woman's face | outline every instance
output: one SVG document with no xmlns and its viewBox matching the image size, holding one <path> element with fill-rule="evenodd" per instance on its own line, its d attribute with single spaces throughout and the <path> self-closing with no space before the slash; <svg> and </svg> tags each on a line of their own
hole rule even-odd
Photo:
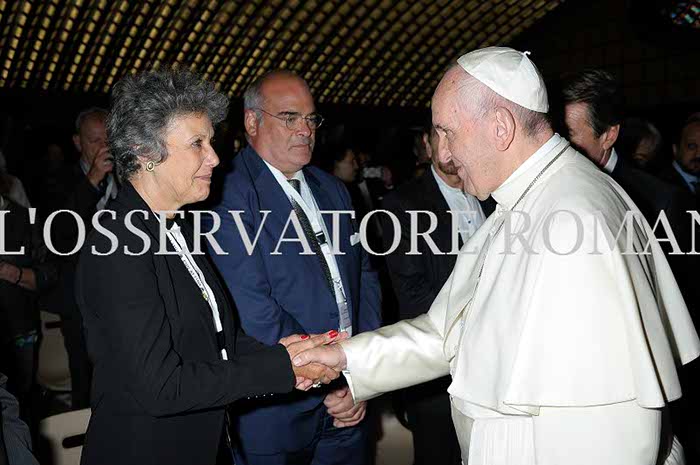
<svg viewBox="0 0 700 465">
<path fill-rule="evenodd" d="M 165 196 L 169 197 L 172 202 L 180 206 L 205 200 L 209 194 L 213 168 L 219 164 L 219 159 L 211 145 L 214 132 L 212 124 L 207 114 L 189 114 L 176 117 L 166 130 L 165 139 L 168 155 L 165 160 L 156 167 L 154 172 L 159 186 Z"/>
</svg>

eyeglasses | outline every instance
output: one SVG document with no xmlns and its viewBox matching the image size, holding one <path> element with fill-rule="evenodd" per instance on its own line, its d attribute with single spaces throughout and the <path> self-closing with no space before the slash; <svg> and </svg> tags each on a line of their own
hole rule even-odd
<svg viewBox="0 0 700 465">
<path fill-rule="evenodd" d="M 289 130 L 299 130 L 302 126 L 302 122 L 305 122 L 309 129 L 313 131 L 319 128 L 322 124 L 324 120 L 323 116 L 317 113 L 312 113 L 303 117 L 300 113 L 294 112 L 283 112 L 277 115 L 270 113 L 261 108 L 251 108 L 254 110 L 258 110 L 268 115 L 285 122 L 286 126 Z"/>
</svg>

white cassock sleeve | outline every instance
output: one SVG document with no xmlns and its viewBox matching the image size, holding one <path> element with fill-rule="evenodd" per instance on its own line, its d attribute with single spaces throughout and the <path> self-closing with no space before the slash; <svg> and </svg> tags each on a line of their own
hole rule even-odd
<svg viewBox="0 0 700 465">
<path fill-rule="evenodd" d="M 347 357 L 347 368 L 345 372 L 353 397 L 356 402 L 373 398 L 384 393 L 422 383 L 449 374 L 450 366 L 444 355 L 442 331 L 437 328 L 444 328 L 444 312 L 449 291 L 449 279 L 433 304 L 429 313 L 369 332 L 363 333 L 341 343 Z"/>
</svg>

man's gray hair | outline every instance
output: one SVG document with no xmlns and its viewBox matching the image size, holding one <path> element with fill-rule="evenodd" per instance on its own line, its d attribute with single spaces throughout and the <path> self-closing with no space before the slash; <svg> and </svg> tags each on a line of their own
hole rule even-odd
<svg viewBox="0 0 700 465">
<path fill-rule="evenodd" d="M 262 93 L 262 85 L 269 79 L 275 77 L 287 77 L 299 79 L 308 89 L 308 85 L 305 80 L 292 71 L 280 69 L 276 69 L 263 74 L 257 77 L 245 91 L 243 97 L 244 110 L 250 110 L 255 112 L 257 121 L 260 123 L 262 119 L 262 112 L 259 110 L 265 105 L 265 99 Z"/>
<path fill-rule="evenodd" d="M 252 84 L 244 91 L 243 100 L 244 110 L 250 110 L 255 112 L 258 123 L 260 123 L 262 118 L 262 113 L 259 109 L 263 107 L 264 103 L 264 98 L 262 94 L 261 89 L 263 83 L 268 74 L 264 74 L 254 80 Z"/>
<path fill-rule="evenodd" d="M 82 110 L 78 115 L 75 121 L 75 130 L 76 134 L 79 134 L 81 128 L 85 121 L 95 118 L 103 121 L 107 120 L 108 112 L 106 109 L 99 107 L 95 106 Z"/>
<path fill-rule="evenodd" d="M 551 122 L 547 113 L 543 113 L 530 110 L 501 96 L 472 76 L 465 72 L 467 76 L 459 90 L 462 101 L 470 101 L 467 109 L 473 116 L 477 120 L 484 118 L 488 113 L 499 107 L 505 108 L 512 113 L 517 122 L 520 124 L 524 133 L 529 137 L 533 137 L 547 129 L 551 129 Z M 453 66 L 460 66 L 456 64 Z"/>
<path fill-rule="evenodd" d="M 214 84 L 203 80 L 197 75 L 188 71 L 169 70 L 147 72 L 125 77 L 114 86 L 112 93 L 112 103 L 107 122 L 107 133 L 110 151 L 115 161 L 118 176 L 122 181 L 127 180 L 141 168 L 140 158 L 160 163 L 168 157 L 165 139 L 166 130 L 176 117 L 186 115 L 201 115 L 206 114 L 214 125 L 224 120 L 228 110 L 228 97 L 216 90 Z"/>
</svg>

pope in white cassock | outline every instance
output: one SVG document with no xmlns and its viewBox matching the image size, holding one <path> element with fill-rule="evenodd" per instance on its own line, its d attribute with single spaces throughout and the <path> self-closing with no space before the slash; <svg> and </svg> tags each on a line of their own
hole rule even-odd
<svg viewBox="0 0 700 465">
<path fill-rule="evenodd" d="M 432 99 L 433 123 L 439 135 L 439 157 L 457 164 L 465 190 L 483 200 L 491 194 L 499 207 L 463 247 L 452 274 L 438 296 L 428 314 L 301 354 L 294 363 L 321 362 L 346 373 L 355 401 L 451 374 L 452 411 L 464 462 L 473 465 L 647 465 L 683 463 L 682 449 L 670 431 L 666 405 L 681 395 L 675 364 L 687 363 L 699 355 L 700 343 L 666 259 L 645 220 L 623 226 L 626 211 L 639 211 L 621 187 L 553 131 L 545 115 L 548 110 L 547 91 L 539 73 L 527 55 L 508 48 L 491 47 L 466 54 L 444 75 Z"/>
</svg>

